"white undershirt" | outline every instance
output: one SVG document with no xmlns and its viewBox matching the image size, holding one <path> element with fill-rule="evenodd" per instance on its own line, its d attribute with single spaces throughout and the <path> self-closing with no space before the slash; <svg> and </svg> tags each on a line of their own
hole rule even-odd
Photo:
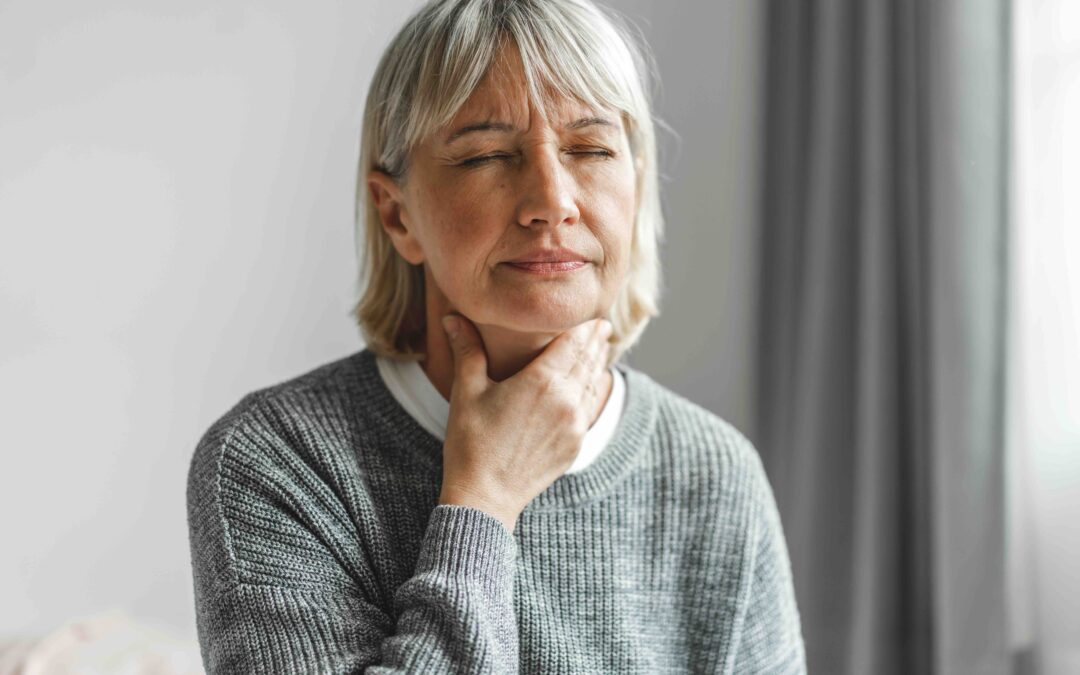
<svg viewBox="0 0 1080 675">
<path fill-rule="evenodd" d="M 388 389 L 405 410 L 425 429 L 441 440 L 445 440 L 446 427 L 449 413 L 449 403 L 432 384 L 418 362 L 414 361 L 401 362 L 377 356 L 376 360 L 379 372 Z M 613 382 L 611 393 L 601 413 L 584 437 L 581 449 L 575 461 L 567 473 L 575 473 L 589 466 L 600 454 L 611 439 L 622 413 L 625 396 L 625 384 L 622 373 L 616 367 L 611 367 Z"/>
</svg>

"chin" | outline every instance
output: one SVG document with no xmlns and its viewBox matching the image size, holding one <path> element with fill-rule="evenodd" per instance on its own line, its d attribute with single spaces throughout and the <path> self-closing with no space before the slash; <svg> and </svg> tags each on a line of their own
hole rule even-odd
<svg viewBox="0 0 1080 675">
<path fill-rule="evenodd" d="M 548 289 L 545 293 L 523 292 L 514 288 L 511 292 L 484 293 L 473 302 L 462 304 L 473 311 L 462 311 L 476 323 L 523 333 L 561 333 L 606 314 L 601 308 L 602 304 L 592 293 L 582 293 L 580 288 L 572 293 Z"/>
<path fill-rule="evenodd" d="M 510 330 L 529 333 L 562 333 L 594 318 L 594 316 L 586 312 L 577 311 L 572 313 L 544 312 L 535 312 L 514 320 L 500 323 Z"/>
</svg>

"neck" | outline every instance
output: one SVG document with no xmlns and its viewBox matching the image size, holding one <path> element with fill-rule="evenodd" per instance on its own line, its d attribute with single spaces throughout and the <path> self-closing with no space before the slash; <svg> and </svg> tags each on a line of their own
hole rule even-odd
<svg viewBox="0 0 1080 675">
<path fill-rule="evenodd" d="M 488 365 L 488 377 L 498 383 L 517 373 L 543 352 L 547 345 L 558 336 L 559 332 L 547 333 L 519 332 L 495 325 L 474 323 L 483 343 Z M 440 293 L 426 293 L 426 320 L 427 328 L 425 340 L 426 354 L 420 365 L 435 388 L 446 400 L 450 400 L 454 373 L 453 356 L 448 337 L 442 327 L 441 318 L 453 309 Z M 609 367 L 601 373 L 598 389 L 599 395 L 590 416 L 589 427 L 593 425 L 605 406 L 613 385 L 613 377 Z"/>
</svg>

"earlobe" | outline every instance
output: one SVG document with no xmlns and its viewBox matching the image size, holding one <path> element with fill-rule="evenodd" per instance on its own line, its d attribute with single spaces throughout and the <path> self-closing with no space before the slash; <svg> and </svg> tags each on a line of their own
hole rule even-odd
<svg viewBox="0 0 1080 675">
<path fill-rule="evenodd" d="M 373 170 L 368 175 L 368 187 L 372 202 L 378 212 L 382 227 L 390 237 L 395 248 L 405 260 L 414 265 L 420 264 L 425 259 L 418 240 L 409 225 L 402 192 L 393 177 L 381 171 Z"/>
</svg>

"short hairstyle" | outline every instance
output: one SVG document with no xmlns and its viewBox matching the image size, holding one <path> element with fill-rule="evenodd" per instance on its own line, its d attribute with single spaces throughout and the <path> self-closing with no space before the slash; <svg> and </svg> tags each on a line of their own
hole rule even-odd
<svg viewBox="0 0 1080 675">
<path fill-rule="evenodd" d="M 355 209 L 356 237 L 363 259 L 358 288 L 363 291 L 352 311 L 369 350 L 394 360 L 417 360 L 423 358 L 426 323 L 423 266 L 410 264 L 395 249 L 365 188 L 369 171 L 379 169 L 401 183 L 406 179 L 412 149 L 450 122 L 487 73 L 503 45 L 512 42 L 520 53 L 531 102 L 543 112 L 554 96 L 572 98 L 592 107 L 620 110 L 635 165 L 638 203 L 626 280 L 608 316 L 612 324 L 610 365 L 636 344 L 650 318 L 658 315 L 661 275 L 658 251 L 663 235 L 656 148 L 650 96 L 655 63 L 643 39 L 610 10 L 602 10 L 589 0 L 431 0 L 414 13 L 384 51 L 373 77 L 364 109 Z"/>
</svg>

